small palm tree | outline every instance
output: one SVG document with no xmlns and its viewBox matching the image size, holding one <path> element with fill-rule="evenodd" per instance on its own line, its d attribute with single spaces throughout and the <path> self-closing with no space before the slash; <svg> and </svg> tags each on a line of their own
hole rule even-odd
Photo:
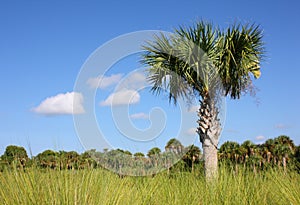
<svg viewBox="0 0 300 205">
<path fill-rule="evenodd" d="M 194 173 L 194 166 L 195 162 L 198 162 L 199 163 L 201 156 L 201 151 L 198 147 L 194 145 L 189 145 L 191 146 L 186 147 L 187 152 L 185 154 L 182 159 L 183 159 L 184 162 L 190 167 L 191 167 L 191 172 Z"/>
<path fill-rule="evenodd" d="M 153 147 L 155 148 L 150 149 L 147 154 L 147 155 L 152 162 L 155 166 L 156 168 L 158 165 L 158 161 L 161 153 L 161 149 L 157 147 Z"/>
<path fill-rule="evenodd" d="M 240 145 L 236 142 L 234 142 L 228 141 L 221 145 L 219 152 L 220 159 L 226 162 L 229 162 L 235 165 L 235 171 L 237 174 L 238 170 L 238 165 L 240 157 Z"/>
<path fill-rule="evenodd" d="M 168 151 L 172 152 L 176 154 L 181 154 L 184 148 L 184 147 L 179 140 L 178 140 L 174 138 L 170 139 L 167 143 L 165 147 L 165 150 Z"/>
<path fill-rule="evenodd" d="M 136 152 L 138 153 L 134 153 L 134 157 L 136 158 L 140 158 L 145 157 L 144 153 L 140 152 Z"/>
<path fill-rule="evenodd" d="M 216 28 L 210 23 L 204 21 L 200 21 L 193 26 L 187 28 L 183 27 L 176 29 L 173 35 L 167 36 L 162 34 L 144 46 L 146 51 L 143 55 L 143 63 L 149 66 L 148 75 L 148 79 L 153 86 L 152 91 L 157 94 L 167 89 L 170 102 L 176 103 L 179 97 L 189 100 L 195 97 L 200 101 L 200 108 L 198 112 L 199 119 L 197 132 L 199 135 L 204 154 L 205 168 L 206 178 L 215 178 L 217 175 L 217 149 L 219 136 L 221 132 L 221 126 L 218 114 L 219 110 L 217 104 L 219 95 L 228 96 L 234 99 L 238 99 L 243 92 L 251 91 L 253 87 L 251 73 L 256 78 L 260 77 L 260 64 L 264 51 L 262 39 L 262 31 L 259 26 L 251 25 L 235 25 L 228 27 L 224 32 Z"/>
<path fill-rule="evenodd" d="M 161 152 L 160 148 L 156 147 L 155 147 L 151 149 L 150 149 L 147 154 L 148 157 L 151 157 L 155 155 L 159 155 Z"/>
<path fill-rule="evenodd" d="M 283 135 L 280 136 L 274 139 L 275 148 L 274 149 L 275 154 L 278 159 L 277 164 L 278 162 L 278 167 L 280 167 L 281 162 L 284 169 L 284 171 L 286 171 L 287 165 L 287 161 L 289 160 L 290 156 L 294 154 L 296 147 L 292 140 L 287 136 Z"/>
<path fill-rule="evenodd" d="M 272 160 L 273 160 L 273 164 L 276 164 L 276 159 L 275 152 L 274 148 L 275 150 L 275 144 L 274 139 L 268 139 L 264 144 L 263 143 L 264 147 L 266 147 L 267 151 L 267 161 L 270 165 L 271 161 Z"/>
</svg>

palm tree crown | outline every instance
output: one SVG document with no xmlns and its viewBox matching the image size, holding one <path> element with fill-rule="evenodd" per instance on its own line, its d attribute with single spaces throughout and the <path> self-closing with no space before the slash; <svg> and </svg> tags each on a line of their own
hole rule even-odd
<svg viewBox="0 0 300 205">
<path fill-rule="evenodd" d="M 152 91 L 158 94 L 164 89 L 169 90 L 169 100 L 177 101 L 178 97 L 189 99 L 191 89 L 202 97 L 210 91 L 215 91 L 213 88 L 215 82 L 211 74 L 218 73 L 216 77 L 222 81 L 222 86 L 224 89 L 224 95 L 228 95 L 233 98 L 240 98 L 241 94 L 252 88 L 252 82 L 250 73 L 256 78 L 260 78 L 260 63 L 264 53 L 264 49 L 262 39 L 262 31 L 259 26 L 253 25 L 234 25 L 230 27 L 225 31 L 214 28 L 212 24 L 202 21 L 189 28 L 181 27 L 175 30 L 174 34 L 168 37 L 162 34 L 155 37 L 154 41 L 148 43 L 144 48 L 147 52 L 143 54 L 143 63 L 150 65 L 148 79 L 153 85 Z"/>
</svg>

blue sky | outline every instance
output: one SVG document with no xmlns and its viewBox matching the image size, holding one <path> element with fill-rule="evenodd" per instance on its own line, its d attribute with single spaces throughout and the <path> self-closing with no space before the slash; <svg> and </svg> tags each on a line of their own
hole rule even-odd
<svg viewBox="0 0 300 205">
<path fill-rule="evenodd" d="M 255 98 L 246 96 L 239 100 L 227 100 L 225 125 L 221 138 L 221 143 L 227 140 L 242 142 L 247 139 L 258 143 L 268 138 L 273 138 L 283 134 L 290 136 L 296 144 L 300 144 L 300 107 L 299 83 L 300 69 L 299 52 L 300 42 L 299 38 L 300 28 L 300 4 L 298 0 L 288 1 L 245 1 L 241 0 L 235 1 L 162 1 L 155 0 L 151 1 L 0 1 L 0 91 L 1 95 L 0 106 L 0 153 L 2 153 L 7 145 L 14 144 L 23 146 L 34 155 L 46 149 L 65 150 L 76 150 L 80 152 L 84 150 L 74 128 L 73 118 L 68 107 L 60 107 L 57 113 L 64 109 L 64 115 L 54 115 L 40 114 L 37 109 L 47 98 L 51 100 L 59 99 L 67 104 L 74 95 L 73 88 L 82 66 L 89 56 L 100 46 L 110 40 L 126 33 L 144 30 L 159 30 L 170 31 L 180 25 L 189 25 L 200 19 L 210 20 L 223 28 L 234 21 L 255 22 L 261 25 L 264 30 L 267 53 L 266 61 L 262 65 L 262 77 L 254 83 L 259 90 Z M 114 147 L 123 146 L 134 151 L 146 151 L 149 146 L 155 145 L 163 148 L 167 140 L 176 134 L 173 128 L 176 123 L 172 114 L 176 115 L 179 107 L 169 106 L 166 98 L 152 96 L 147 92 L 147 88 L 139 93 L 140 97 L 129 109 L 129 114 L 141 119 L 131 119 L 139 129 L 145 129 L 151 125 L 148 118 L 149 112 L 153 107 L 160 106 L 168 115 L 169 125 L 161 136 L 146 146 L 127 142 L 114 127 L 109 108 L 101 105 L 114 91 L 114 80 L 120 82 L 122 78 L 135 69 L 139 69 L 139 65 L 129 62 L 136 62 L 135 57 L 129 58 L 117 63 L 108 74 L 110 84 L 106 89 L 97 89 L 95 101 L 95 110 L 97 117 L 97 121 Z M 78 106 L 78 114 L 87 108 Z M 44 104 L 44 108 L 48 106 L 49 101 Z"/>
</svg>

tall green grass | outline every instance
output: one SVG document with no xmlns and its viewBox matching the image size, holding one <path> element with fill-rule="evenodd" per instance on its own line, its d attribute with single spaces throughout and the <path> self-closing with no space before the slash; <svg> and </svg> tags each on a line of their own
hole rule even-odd
<svg viewBox="0 0 300 205">
<path fill-rule="evenodd" d="M 24 171 L 5 171 L 0 174 L 0 204 L 20 204 L 24 205 L 41 204 L 76 204 L 80 205 L 85 204 L 109 204 L 113 205 L 118 204 L 158 204 L 235 204 L 279 204 L 277 205 L 292 204 L 296 205 L 300 204 L 300 175 L 295 173 L 286 173 L 278 171 L 272 171 L 256 174 L 240 171 L 239 174 L 235 174 L 222 167 L 219 176 L 218 183 L 208 184 L 202 176 L 189 173 L 174 173 L 169 175 L 166 173 L 159 174 L 154 177 L 127 177 L 121 178 L 113 173 L 101 169 L 68 171 L 43 170 L 32 168 Z"/>
</svg>

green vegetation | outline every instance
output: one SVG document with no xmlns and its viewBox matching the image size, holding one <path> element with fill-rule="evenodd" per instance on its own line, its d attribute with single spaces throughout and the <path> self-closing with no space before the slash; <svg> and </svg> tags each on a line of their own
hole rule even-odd
<svg viewBox="0 0 300 205">
<path fill-rule="evenodd" d="M 29 159 L 24 148 L 16 146 L 8 146 L 1 157 L 0 188 L 0 204 L 111 204 L 253 204 L 300 204 L 300 146 L 295 146 L 292 140 L 286 136 L 280 136 L 274 139 L 268 139 L 265 143 L 257 145 L 247 140 L 241 144 L 234 142 L 226 142 L 220 146 L 218 154 L 220 163 L 219 164 L 218 183 L 208 183 L 205 178 L 201 150 L 195 145 L 185 147 L 175 138 L 166 143 L 165 152 L 156 147 L 149 150 L 146 157 L 143 153 L 132 153 L 120 149 L 99 151 L 92 150 L 79 154 L 73 151 L 69 152 L 47 150 Z M 180 161 L 170 168 L 170 164 L 163 164 L 165 170 L 153 175 L 151 169 L 156 168 L 160 162 L 170 162 L 174 156 L 178 156 L 181 152 L 185 153 Z M 144 171 L 144 177 L 140 176 L 136 177 L 126 176 L 121 169 L 128 165 L 132 166 L 130 170 L 135 166 Z M 114 168 L 117 173 L 106 170 L 102 167 Z"/>
<path fill-rule="evenodd" d="M 265 143 L 257 145 L 248 140 L 241 144 L 234 142 L 226 142 L 220 146 L 218 154 L 220 160 L 218 179 L 217 183 L 208 183 L 205 178 L 201 150 L 195 145 L 185 147 L 175 138 L 166 143 L 164 152 L 157 147 L 148 150 L 147 157 L 142 153 L 132 153 L 119 149 L 100 152 L 93 150 L 79 154 L 73 151 L 69 152 L 47 150 L 29 159 L 24 148 L 16 146 L 9 146 L 1 157 L 0 188 L 0 204 L 83 204 L 225 204 L 300 204 L 300 146 L 295 146 L 292 140 L 286 136 L 280 136 L 274 139 L 269 139 Z M 133 162 L 147 173 L 151 167 L 157 168 L 160 158 L 177 156 L 182 151 L 187 151 L 179 162 L 172 167 L 158 173 L 142 177 L 123 176 L 122 172 L 115 173 L 102 168 L 108 165 L 102 163 L 111 162 L 110 166 L 115 166 L 115 171 Z"/>
<path fill-rule="evenodd" d="M 109 169 L 123 176 L 127 175 L 136 176 L 143 176 L 156 174 L 164 170 L 176 172 L 197 172 L 197 174 L 203 174 L 203 156 L 199 147 L 193 145 L 185 147 L 178 140 L 173 138 L 167 142 L 164 151 L 157 147 L 151 148 L 146 154 L 139 152 L 133 154 L 127 150 L 118 149 L 110 150 L 106 149 L 102 152 L 93 149 L 80 154 L 74 151 L 60 151 L 46 150 L 36 156 L 29 158 L 25 149 L 22 147 L 12 145 L 8 146 L 0 159 L 0 171 L 17 169 L 20 170 L 25 170 L 31 167 L 35 167 L 41 169 L 66 170 L 97 169 Z M 218 151 L 218 159 L 223 165 L 238 172 L 240 168 L 256 173 L 273 169 L 283 170 L 285 172 L 292 170 L 300 172 L 300 146 L 297 147 L 288 136 L 282 135 L 273 139 L 269 139 L 261 144 L 255 144 L 248 140 L 240 144 L 236 142 L 232 142 L 228 141 L 221 145 Z"/>
<path fill-rule="evenodd" d="M 205 181 L 205 177 L 194 174 L 185 172 L 179 172 L 171 174 L 161 173 L 153 177 L 127 177 L 121 178 L 111 172 L 100 169 L 72 170 L 57 171 L 50 169 L 43 170 L 35 168 L 31 168 L 24 171 L 5 171 L 0 174 L 0 204 L 7 204 L 11 205 L 16 204 L 28 205 L 43 204 L 96 204 L 143 204 L 147 205 L 156 204 L 192 204 L 262 204 L 278 204 L 282 205 L 289 204 L 300 204 L 300 175 L 293 172 L 285 173 L 281 171 L 272 171 L 261 173 L 256 175 L 252 172 L 245 170 L 235 174 L 222 167 L 219 171 L 219 182 L 210 186 Z"/>
</svg>

